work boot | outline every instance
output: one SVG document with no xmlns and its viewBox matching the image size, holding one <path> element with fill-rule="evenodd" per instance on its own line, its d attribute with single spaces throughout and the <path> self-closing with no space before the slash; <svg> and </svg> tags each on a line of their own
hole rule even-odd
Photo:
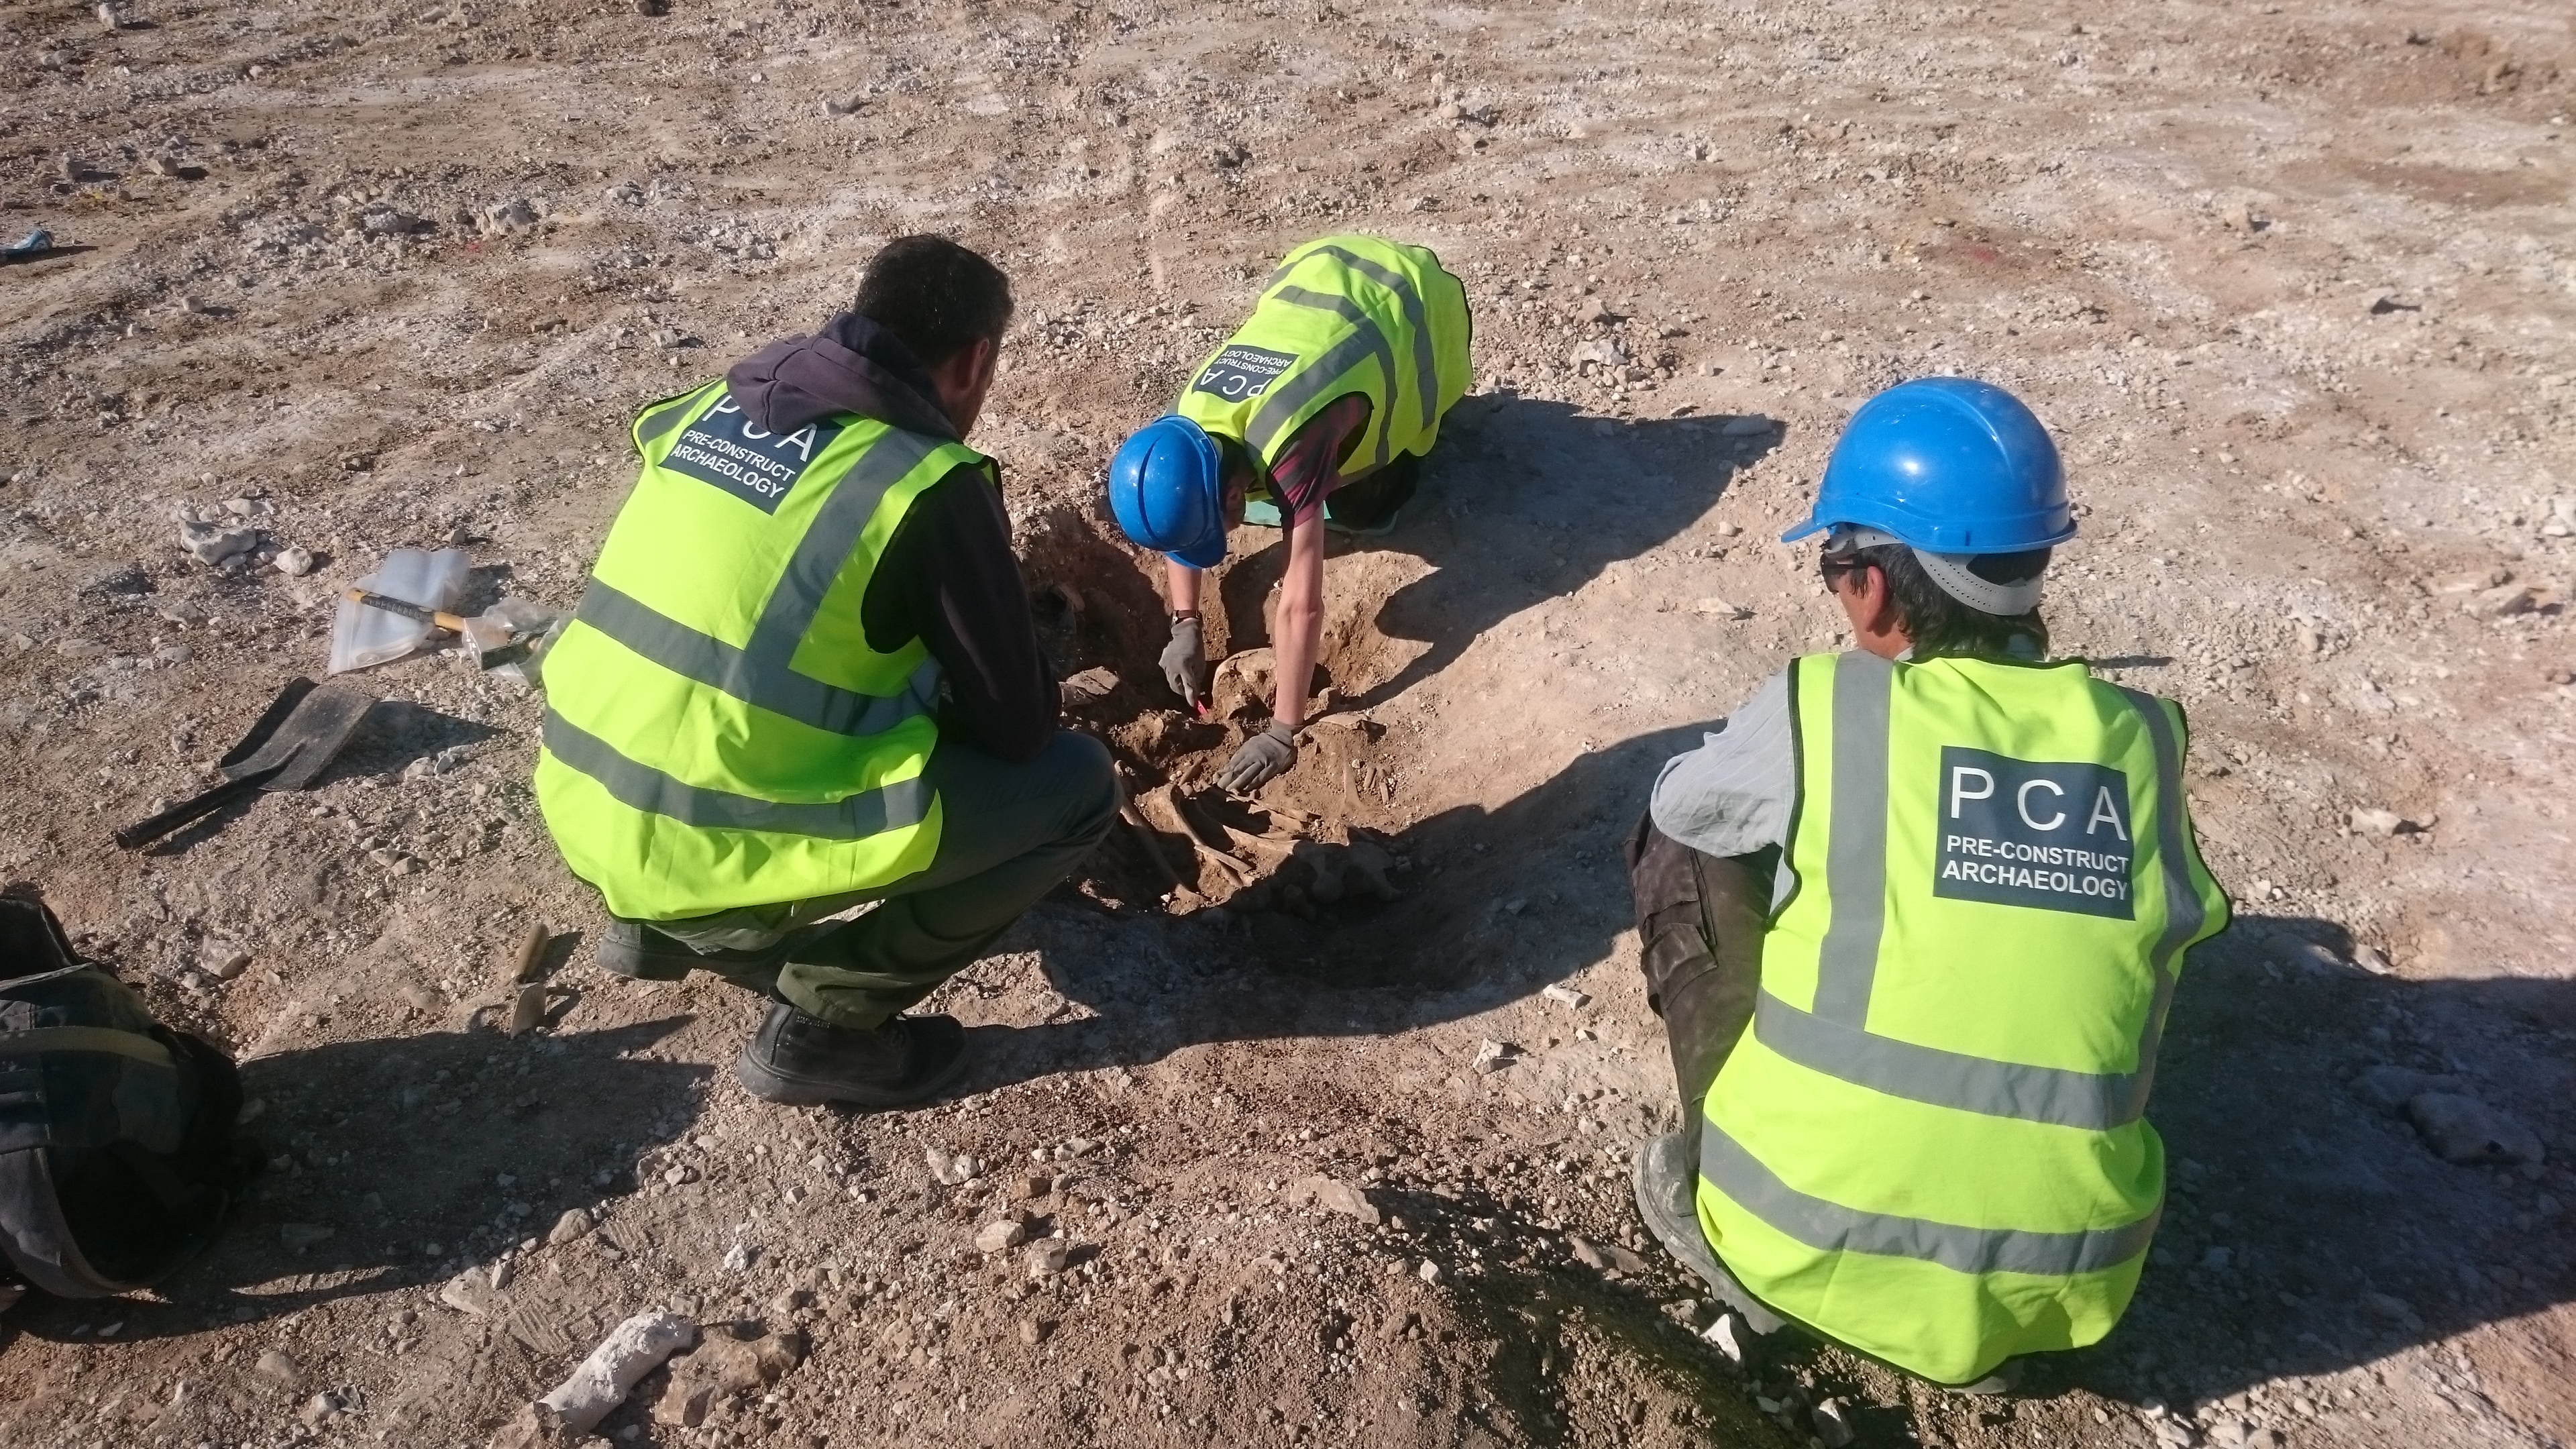
<svg viewBox="0 0 2576 1449">
<path fill-rule="evenodd" d="M 963 1026 L 949 1016 L 894 1017 L 875 1029 L 840 1028 L 785 1003 L 775 1005 L 736 1062 L 736 1077 L 749 1092 L 765 1100 L 790 1105 L 841 1103 L 864 1108 L 890 1108 L 920 1101 L 939 1093 L 959 1076 L 966 1062 Z"/>
<path fill-rule="evenodd" d="M 613 918 L 594 949 L 594 962 L 603 970 L 633 979 L 656 981 L 680 981 L 693 969 L 708 970 L 750 990 L 773 996 L 779 968 L 792 948 L 810 937 L 811 931 L 792 932 L 771 946 L 755 951 L 723 949 L 698 950 L 644 922 Z"/>
<path fill-rule="evenodd" d="M 1990 1396 L 2009 1394 L 2018 1388 L 2023 1375 L 2023 1359 L 2007 1359 L 1985 1378 L 1966 1385 L 1940 1385 L 1948 1391 L 1965 1395 Z"/>
<path fill-rule="evenodd" d="M 1636 1152 L 1632 1167 L 1632 1190 L 1645 1224 L 1666 1250 L 1704 1280 L 1720 1302 L 1740 1315 L 1753 1335 L 1765 1336 L 1782 1328 L 1786 1322 L 1749 1293 L 1720 1262 L 1708 1243 L 1696 1213 L 1696 1167 L 1693 1150 L 1695 1132 L 1679 1131 L 1655 1138 Z"/>
</svg>

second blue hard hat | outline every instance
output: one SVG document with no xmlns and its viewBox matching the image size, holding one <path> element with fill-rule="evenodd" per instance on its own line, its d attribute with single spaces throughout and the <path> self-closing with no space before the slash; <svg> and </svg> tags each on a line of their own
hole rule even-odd
<svg viewBox="0 0 2576 1449">
<path fill-rule="evenodd" d="M 1928 378 L 1901 383 L 1870 398 L 1853 415 L 1829 458 L 1810 516 L 1782 538 L 1791 542 L 1840 523 L 1876 529 L 1918 549 L 1949 554 L 2014 553 L 2062 544 L 2076 534 L 2057 449 L 2040 420 L 2012 394 L 1994 385 L 1966 378 Z"/>
<path fill-rule="evenodd" d="M 1216 441 L 1195 422 L 1177 415 L 1164 415 L 1133 432 L 1114 455 L 1108 472 L 1111 512 L 1129 539 L 1197 569 L 1210 568 L 1225 558 L 1227 528 L 1223 498 L 1223 458 Z"/>
</svg>

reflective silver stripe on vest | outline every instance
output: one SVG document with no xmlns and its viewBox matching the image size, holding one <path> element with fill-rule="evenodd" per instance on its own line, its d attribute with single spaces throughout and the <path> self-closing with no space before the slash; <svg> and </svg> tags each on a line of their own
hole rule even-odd
<svg viewBox="0 0 2576 1449">
<path fill-rule="evenodd" d="M 925 660 L 907 682 L 905 692 L 892 696 L 872 696 L 828 684 L 683 625 L 594 577 L 588 584 L 577 613 L 579 620 L 653 663 L 734 698 L 828 732 L 857 737 L 879 734 L 928 709 L 935 696 L 941 669 L 936 660 Z"/>
<path fill-rule="evenodd" d="M 632 759 L 548 709 L 543 722 L 544 747 L 568 767 L 598 782 L 613 798 L 632 809 L 664 816 L 697 828 L 750 830 L 837 840 L 859 840 L 924 821 L 934 797 L 930 781 L 921 775 L 828 803 L 784 803 L 688 784 Z"/>
<path fill-rule="evenodd" d="M 2100 1074 L 1995 1061 L 1878 1035 L 1805 1011 L 1764 991 L 1757 999 L 1754 1026 L 1757 1039 L 1773 1052 L 1801 1066 L 1845 1082 L 1904 1099 L 1998 1117 L 2107 1131 L 2140 1118 L 2151 1086 L 2152 1069 L 2133 1074 Z"/>
<path fill-rule="evenodd" d="M 2182 748 L 2161 701 L 2150 694 L 2114 685 L 2143 718 L 2156 756 L 2159 787 L 2157 839 L 2165 880 L 2166 928 L 2150 958 L 2155 977 L 2154 1001 L 2138 1049 L 2141 1097 L 2152 1080 L 2162 1032 L 2177 978 L 2174 959 L 2206 923 L 2206 906 L 2190 873 L 2184 835 L 2185 796 L 2182 775 Z"/>
<path fill-rule="evenodd" d="M 940 667 L 931 659 L 915 670 L 901 693 L 880 698 L 826 683 L 793 669 L 792 658 L 822 607 L 826 595 L 889 489 L 942 445 L 938 440 L 892 430 L 865 451 L 839 481 L 806 531 L 765 605 L 747 646 L 737 646 L 684 625 L 595 577 L 590 580 L 576 617 L 659 667 L 817 729 L 850 736 L 876 735 L 928 710 L 936 696 Z"/>
<path fill-rule="evenodd" d="M 1832 686 L 1832 788 L 1826 868 L 1832 916 L 1820 947 L 1815 1014 L 1854 1028 L 1864 1028 L 1885 926 L 1886 834 L 1889 805 L 1890 713 L 1895 665 L 1873 654 L 1856 650 L 1837 657 Z"/>
<path fill-rule="evenodd" d="M 1820 952 L 1813 1013 L 1764 992 L 1756 1001 L 1755 1038 L 1786 1061 L 1841 1081 L 1903 1099 L 1990 1116 L 2102 1131 L 2138 1121 L 2150 1096 L 2163 1024 L 2175 985 L 2174 956 L 2200 929 L 2205 911 L 2183 856 L 2180 755 L 2170 722 L 2153 696 L 2123 689 L 2154 741 L 2158 772 L 2159 847 L 2168 898 L 2166 927 L 2150 957 L 2154 992 L 2131 1073 L 2094 1073 L 1985 1059 L 1868 1032 L 1865 1026 L 1885 919 L 1888 758 L 1894 665 L 1858 651 L 1838 658 L 1833 689 L 1833 785 L 1826 874 L 1832 914 Z"/>
<path fill-rule="evenodd" d="M 1264 288 L 1275 286 L 1311 256 L 1330 256 L 1396 294 L 1413 334 L 1422 426 L 1427 431 L 1436 420 L 1438 385 L 1436 350 L 1428 323 L 1426 302 L 1410 277 L 1341 247 L 1329 245 L 1316 248 L 1296 263 L 1276 270 Z"/>
<path fill-rule="evenodd" d="M 2009 1272 L 2058 1277 L 2102 1271 L 2125 1264 L 2146 1252 L 2161 1216 L 2161 1205 L 2136 1222 L 2110 1228 L 2067 1233 L 1969 1227 L 1913 1217 L 1856 1210 L 1807 1194 L 1788 1185 L 1712 1122 L 1701 1124 L 1700 1172 L 1706 1181 L 1771 1228 L 1808 1247 L 1825 1252 L 1856 1252 L 1926 1261 L 1969 1275 Z"/>
<path fill-rule="evenodd" d="M 1377 322 L 1348 298 L 1284 286 L 1271 293 L 1269 298 L 1334 313 L 1352 324 L 1355 329 L 1288 382 L 1267 394 L 1247 426 L 1245 442 L 1266 458 L 1272 443 L 1301 410 L 1365 358 L 1376 358 L 1391 391 L 1395 379 L 1393 350 Z M 1387 463 L 1389 429 L 1380 418 L 1374 463 Z"/>
</svg>

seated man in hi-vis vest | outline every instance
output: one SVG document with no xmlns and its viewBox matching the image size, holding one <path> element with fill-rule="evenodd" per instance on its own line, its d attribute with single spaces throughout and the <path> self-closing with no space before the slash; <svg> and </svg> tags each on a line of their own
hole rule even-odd
<svg viewBox="0 0 2576 1449">
<path fill-rule="evenodd" d="M 645 408 L 632 431 L 644 468 L 611 527 L 574 621 L 549 656 L 537 797 L 562 856 L 614 915 L 597 957 L 607 970 L 654 980 L 708 968 L 776 999 L 735 1069 L 747 1089 L 771 1101 L 889 1107 L 935 1095 L 964 1065 L 964 1031 L 951 1017 L 902 1015 L 974 958 L 1105 836 L 1117 810 L 1114 768 L 1098 741 L 1058 727 L 1058 688 L 1042 656 L 992 462 L 961 441 L 981 413 L 1013 302 L 1006 279 L 987 259 L 941 236 L 890 241 L 868 264 L 854 303 L 812 335 L 770 344 L 703 386 Z M 874 909 L 845 923 L 816 924 L 869 901 Z"/>
<path fill-rule="evenodd" d="M 2164 1198 L 2163 1146 L 2144 1116 L 2161 1031 L 2187 948 L 2225 928 L 2230 907 L 2198 856 L 2183 785 L 2185 722 L 2175 703 L 2096 679 L 2082 660 L 2050 661 L 2038 603 L 2051 549 L 2075 534 L 2054 442 L 2026 406 L 1992 385 L 1952 377 L 1903 383 L 1861 406 L 1832 453 L 1810 517 L 1783 541 L 1824 532 L 1821 574 L 1851 621 L 1856 650 L 1799 657 L 1697 748 L 1665 765 L 1628 851 L 1650 1001 L 1665 1021 L 1684 1110 L 1683 1130 L 1642 1147 L 1635 1162 L 1636 1201 L 1656 1236 L 1736 1309 L 1710 1331 L 1729 1350 L 1788 1321 L 1935 1383 L 1990 1391 L 2008 1386 L 2014 1355 L 2088 1345 L 2110 1332 L 2133 1295 Z"/>
<path fill-rule="evenodd" d="M 1218 776 L 1222 787 L 1247 794 L 1293 766 L 1324 618 L 1324 530 L 1382 534 L 1416 489 L 1420 461 L 1436 442 L 1440 421 L 1471 384 L 1469 317 L 1464 289 L 1428 249 L 1365 236 L 1340 234 L 1299 245 L 1274 270 L 1246 324 L 1198 368 L 1169 413 L 1131 434 L 1112 460 L 1108 487 L 1113 514 L 1132 541 L 1165 554 L 1171 636 L 1161 661 L 1169 686 L 1192 708 L 1203 708 L 1210 679 L 1200 615 L 1203 573 L 1225 559 L 1228 528 L 1247 519 L 1275 524 L 1285 531 L 1288 558 L 1271 632 L 1277 669 L 1271 723 L 1244 742 Z"/>
</svg>

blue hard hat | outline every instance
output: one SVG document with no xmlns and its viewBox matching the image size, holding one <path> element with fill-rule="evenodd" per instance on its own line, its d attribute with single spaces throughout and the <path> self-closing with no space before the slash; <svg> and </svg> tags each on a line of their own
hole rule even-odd
<svg viewBox="0 0 2576 1449">
<path fill-rule="evenodd" d="M 2064 543 L 2076 534 L 2057 449 L 2041 422 L 2025 405 L 2000 387 L 1969 379 L 1944 377 L 1908 381 L 1876 394 L 1855 411 L 1829 458 L 1810 516 L 1782 538 L 1788 543 L 1840 523 L 1876 529 L 1922 551 L 1961 555 L 2023 552 Z"/>
<path fill-rule="evenodd" d="M 1123 531 L 1134 541 L 1194 568 L 1207 569 L 1225 558 L 1227 530 L 1222 493 L 1223 462 L 1218 443 L 1196 423 L 1178 415 L 1163 415 L 1134 432 L 1113 456 L 1108 474 L 1111 510 Z"/>
</svg>

